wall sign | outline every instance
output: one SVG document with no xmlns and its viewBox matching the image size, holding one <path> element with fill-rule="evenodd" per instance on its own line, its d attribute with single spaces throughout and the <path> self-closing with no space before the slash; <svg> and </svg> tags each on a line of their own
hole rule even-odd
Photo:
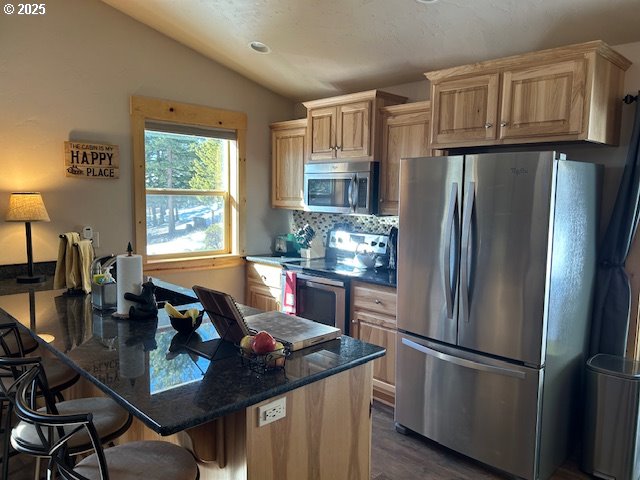
<svg viewBox="0 0 640 480">
<path fill-rule="evenodd" d="M 97 144 L 78 141 L 64 141 L 64 147 L 65 171 L 67 177 L 99 178 L 106 179 L 112 179 L 119 178 L 119 145 Z"/>
</svg>

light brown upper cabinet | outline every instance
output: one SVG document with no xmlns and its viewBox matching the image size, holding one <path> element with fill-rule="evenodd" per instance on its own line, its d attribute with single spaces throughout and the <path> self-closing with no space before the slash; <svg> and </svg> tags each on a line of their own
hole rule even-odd
<svg viewBox="0 0 640 480">
<path fill-rule="evenodd" d="M 306 148 L 306 119 L 301 119 L 274 123 L 270 125 L 271 131 L 272 165 L 272 184 L 271 193 L 272 207 L 277 208 L 302 209 L 304 205 L 303 184 L 303 167 Z"/>
<path fill-rule="evenodd" d="M 432 72 L 424 74 L 431 82 L 432 115 L 431 136 L 431 147 L 441 149 L 493 145 L 572 141 L 584 141 L 615 145 L 619 142 L 621 106 L 624 75 L 631 63 L 600 40 L 581 44 L 536 52 Z"/>
<path fill-rule="evenodd" d="M 382 118 L 382 151 L 380 167 L 380 176 L 379 213 L 383 215 L 398 215 L 399 189 L 399 171 L 401 158 L 414 157 L 433 156 L 428 140 L 431 111 L 430 101 L 383 107 L 380 111 Z"/>
<path fill-rule="evenodd" d="M 307 109 L 307 126 L 308 140 L 306 162 L 356 161 L 379 161 L 380 142 L 379 133 L 381 126 L 378 112 L 379 108 L 406 102 L 406 98 L 377 90 L 363 92 L 302 103 Z"/>
</svg>

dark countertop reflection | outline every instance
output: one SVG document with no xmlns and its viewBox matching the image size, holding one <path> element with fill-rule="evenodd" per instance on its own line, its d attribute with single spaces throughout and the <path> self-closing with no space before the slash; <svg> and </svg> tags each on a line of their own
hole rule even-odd
<svg viewBox="0 0 640 480">
<path fill-rule="evenodd" d="M 242 364 L 234 347 L 226 341 L 216 350 L 218 335 L 206 314 L 202 325 L 190 336 L 176 333 L 163 309 L 157 318 L 149 321 L 131 321 L 112 317 L 111 313 L 92 309 L 90 296 L 67 296 L 62 289 L 0 296 L 0 322 L 16 320 L 34 333 L 38 341 L 127 409 L 156 432 L 167 435 L 189 428 L 362 364 L 384 355 L 384 349 L 346 336 L 295 352 L 287 359 L 285 369 L 258 375 Z M 210 360 L 189 350 L 185 346 L 211 355 L 215 350 L 216 355 Z M 255 309 L 239 306 L 244 315 L 256 313 Z M 175 286 L 183 294 L 191 291 Z M 197 303 L 179 308 L 200 307 Z"/>
</svg>

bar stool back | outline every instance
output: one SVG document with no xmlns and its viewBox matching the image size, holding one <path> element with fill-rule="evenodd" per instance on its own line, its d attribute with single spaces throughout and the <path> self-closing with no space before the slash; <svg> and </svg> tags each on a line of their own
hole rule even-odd
<svg viewBox="0 0 640 480">
<path fill-rule="evenodd" d="M 66 480 L 132 480 L 142 478 L 152 478 L 156 480 L 199 480 L 199 472 L 196 461 L 188 451 L 176 445 L 161 441 L 147 441 L 133 442 L 104 449 L 94 422 L 94 416 L 91 412 L 68 415 L 50 414 L 37 411 L 32 407 L 33 393 L 36 389 L 41 367 L 37 366 L 19 378 L 15 399 L 16 413 L 22 421 L 32 424 L 38 433 L 42 447 L 50 457 L 48 469 L 48 479 L 55 474 Z M 94 452 L 75 465 L 70 454 L 74 440 L 78 435 L 89 438 Z"/>
<path fill-rule="evenodd" d="M 56 403 L 53 395 L 48 388 L 47 379 L 42 365 L 37 357 L 14 358 L 0 357 L 0 399 L 6 406 L 2 423 L 3 431 L 2 446 L 3 458 L 9 459 L 9 440 L 16 452 L 32 455 L 36 457 L 36 478 L 38 478 L 40 466 L 40 459 L 49 457 L 48 449 L 42 445 L 45 440 L 54 442 L 64 431 L 50 430 L 45 433 L 50 436 L 43 440 L 42 434 L 33 424 L 21 421 L 11 430 L 12 411 L 15 405 L 15 393 L 23 377 L 33 368 L 39 373 L 32 381 L 29 400 L 31 408 L 42 414 L 64 414 L 71 415 L 81 412 L 92 411 L 99 440 L 104 443 L 111 442 L 127 431 L 132 422 L 132 416 L 109 397 L 92 397 L 69 400 Z M 73 456 L 80 455 L 92 450 L 91 439 L 87 436 L 77 435 L 68 445 L 68 454 Z M 8 461 L 3 461 L 3 480 L 8 477 Z M 9 375 L 16 379 L 9 384 Z M 38 402 L 44 403 L 44 407 L 38 408 Z"/>
</svg>

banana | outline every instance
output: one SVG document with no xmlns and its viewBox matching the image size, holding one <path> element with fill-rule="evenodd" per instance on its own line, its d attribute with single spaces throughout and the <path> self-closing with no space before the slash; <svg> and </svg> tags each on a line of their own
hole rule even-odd
<svg viewBox="0 0 640 480">
<path fill-rule="evenodd" d="M 196 320 L 199 314 L 199 310 L 195 308 L 191 308 L 186 311 L 185 314 L 186 317 L 190 317 L 192 322 L 192 326 L 195 326 L 196 322 Z"/>
<path fill-rule="evenodd" d="M 169 303 L 165 303 L 165 304 L 164 308 L 166 312 L 170 317 L 179 318 L 187 318 L 187 316 L 181 313 L 174 307 Z"/>
</svg>

